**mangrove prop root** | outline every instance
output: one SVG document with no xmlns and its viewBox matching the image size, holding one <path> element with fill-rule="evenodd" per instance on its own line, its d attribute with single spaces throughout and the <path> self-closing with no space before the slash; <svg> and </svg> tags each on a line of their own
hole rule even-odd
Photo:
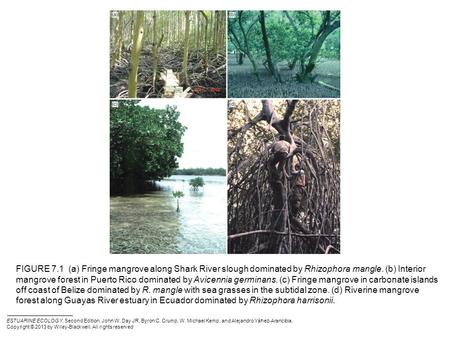
<svg viewBox="0 0 450 338">
<path fill-rule="evenodd" d="M 206 73 L 205 71 L 202 56 L 200 52 L 194 51 L 189 54 L 188 67 L 189 87 L 191 88 L 190 97 L 225 97 L 226 93 L 225 87 L 226 81 L 226 60 L 225 55 L 219 54 L 209 54 L 208 69 Z M 156 97 L 162 97 L 164 90 L 164 82 L 159 79 L 155 82 L 155 87 L 153 87 L 152 51 L 147 49 L 141 52 L 140 57 L 137 90 L 137 97 L 141 98 Z M 111 98 L 124 98 L 128 97 L 128 76 L 130 69 L 130 52 L 123 52 L 121 58 L 115 62 L 115 67 L 111 70 L 110 77 L 110 94 Z M 183 54 L 180 48 L 160 48 L 157 73 L 163 72 L 167 69 L 171 69 L 180 76 L 182 69 Z"/>
<path fill-rule="evenodd" d="M 335 116 L 334 120 L 327 116 L 325 104 L 321 101 L 289 101 L 285 104 L 283 116 L 279 117 L 269 101 L 263 100 L 263 109 L 251 119 L 247 111 L 247 121 L 228 132 L 229 159 L 228 182 L 228 253 L 314 253 L 331 254 L 340 252 L 340 179 L 338 154 L 339 116 Z M 248 111 L 246 101 L 239 101 L 236 106 L 229 105 L 229 119 L 236 118 L 237 110 Z M 337 136 L 332 140 L 329 133 L 331 128 Z"/>
</svg>

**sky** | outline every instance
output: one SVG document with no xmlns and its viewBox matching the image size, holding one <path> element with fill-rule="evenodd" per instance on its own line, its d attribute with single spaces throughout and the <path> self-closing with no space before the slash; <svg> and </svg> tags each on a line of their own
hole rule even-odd
<svg viewBox="0 0 450 338">
<path fill-rule="evenodd" d="M 221 99 L 142 99 L 140 105 L 156 108 L 165 108 L 168 104 L 177 106 L 177 109 L 180 113 L 180 121 L 187 129 L 182 140 L 184 144 L 184 152 L 181 158 L 179 158 L 179 168 L 194 168 L 201 167 L 226 168 L 227 164 L 227 155 L 226 112 L 227 114 L 226 100 Z"/>
</svg>

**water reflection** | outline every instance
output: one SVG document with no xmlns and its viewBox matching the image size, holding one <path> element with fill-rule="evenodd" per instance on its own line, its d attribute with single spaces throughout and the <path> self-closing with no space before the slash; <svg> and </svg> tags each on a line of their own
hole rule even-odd
<svg viewBox="0 0 450 338">
<path fill-rule="evenodd" d="M 226 184 L 225 177 L 215 176 L 202 176 L 206 185 L 198 191 L 191 191 L 189 181 L 193 176 L 176 175 L 157 183 L 160 190 L 151 193 L 129 197 L 111 197 L 111 253 L 225 253 L 226 249 Z M 180 212 L 176 213 L 176 199 L 172 197 L 172 192 L 177 190 L 184 191 L 184 197 L 180 199 Z"/>
</svg>

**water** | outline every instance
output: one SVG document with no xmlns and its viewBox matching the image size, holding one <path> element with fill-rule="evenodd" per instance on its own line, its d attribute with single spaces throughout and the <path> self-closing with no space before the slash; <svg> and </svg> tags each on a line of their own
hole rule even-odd
<svg viewBox="0 0 450 338">
<path fill-rule="evenodd" d="M 196 192 L 190 189 L 189 180 L 196 176 L 175 175 L 156 184 L 160 190 L 145 194 L 125 197 L 112 197 L 110 202 L 111 234 L 111 253 L 226 253 L 226 178 L 222 176 L 202 176 L 205 186 Z M 176 213 L 176 199 L 172 197 L 172 192 L 177 190 L 184 191 L 184 197 L 180 198 L 180 212 Z"/>
</svg>

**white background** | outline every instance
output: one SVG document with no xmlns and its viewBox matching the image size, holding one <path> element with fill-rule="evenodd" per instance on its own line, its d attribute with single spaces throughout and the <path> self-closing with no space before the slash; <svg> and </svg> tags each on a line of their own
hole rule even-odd
<svg viewBox="0 0 450 338">
<path fill-rule="evenodd" d="M 448 13 L 444 7 L 445 1 L 275 1 L 197 1 L 193 2 L 169 1 L 158 3 L 154 1 L 15 1 L 2 1 L 0 24 L 0 113 L 0 190 L 1 262 L 1 336 L 27 336 L 27 333 L 4 332 L 6 313 L 24 313 L 23 308 L 14 305 L 14 287 L 15 265 L 20 263 L 111 264 L 141 265 L 183 263 L 225 263 L 368 264 L 424 264 L 441 279 L 438 287 L 429 287 L 418 297 L 347 296 L 333 306 L 289 306 L 240 308 L 226 307 L 133 308 L 72 308 L 70 312 L 98 316 L 105 314 L 138 315 L 232 315 L 287 316 L 296 320 L 293 326 L 197 326 L 153 327 L 151 331 L 133 332 L 137 336 L 213 336 L 222 335 L 270 337 L 288 334 L 312 337 L 448 337 L 449 274 L 448 270 L 449 212 L 449 108 L 449 42 Z M 109 136 L 109 59 L 108 42 L 110 9 L 184 9 L 194 9 L 341 9 L 342 163 L 342 254 L 333 256 L 129 255 L 109 256 Z M 52 307 L 29 307 L 26 312 L 65 312 Z M 121 336 L 125 333 L 105 332 L 105 336 Z M 62 332 L 54 332 L 51 336 L 62 336 Z"/>
</svg>

